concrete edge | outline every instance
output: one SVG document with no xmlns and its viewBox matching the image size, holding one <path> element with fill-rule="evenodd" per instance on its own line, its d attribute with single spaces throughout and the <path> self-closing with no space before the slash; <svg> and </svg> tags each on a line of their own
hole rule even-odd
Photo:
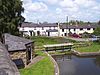
<svg viewBox="0 0 100 75">
<path fill-rule="evenodd" d="M 51 55 L 45 51 L 45 52 L 50 58 L 54 65 L 55 73 L 55 75 L 60 75 L 59 71 L 59 67 L 57 63 Z"/>
<path fill-rule="evenodd" d="M 78 51 L 74 50 L 72 50 L 72 53 L 79 56 L 93 56 L 100 55 L 100 52 L 84 52 L 82 53 Z"/>
</svg>

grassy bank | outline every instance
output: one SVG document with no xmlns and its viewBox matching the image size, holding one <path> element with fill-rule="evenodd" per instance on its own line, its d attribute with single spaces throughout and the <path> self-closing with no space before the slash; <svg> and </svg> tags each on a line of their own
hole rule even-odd
<svg viewBox="0 0 100 75">
<path fill-rule="evenodd" d="M 52 62 L 48 56 L 44 53 L 41 51 L 39 50 L 43 50 L 43 45 L 50 44 L 56 44 L 60 43 L 71 42 L 78 43 L 78 42 L 71 40 L 66 39 L 61 37 L 31 37 L 31 39 L 35 41 L 35 51 L 38 56 L 43 56 L 44 58 L 35 64 L 34 64 L 29 68 L 20 69 L 20 71 L 21 75 L 54 75 L 54 66 Z M 81 52 L 95 52 L 100 50 L 100 45 L 97 43 L 92 43 L 92 45 L 85 47 L 79 47 L 74 49 L 77 50 Z M 59 54 L 70 53 L 68 52 L 55 52 L 53 53 L 50 54 Z"/>
<path fill-rule="evenodd" d="M 34 36 L 36 37 L 31 37 L 31 39 L 35 41 L 35 48 L 39 50 L 42 49 L 43 49 L 43 45 L 50 44 L 56 44 L 68 42 L 69 41 L 64 38 L 60 37 L 47 37 L 39 36 L 41 37 L 37 36 Z"/>
<path fill-rule="evenodd" d="M 92 44 L 90 46 L 82 47 L 75 48 L 75 50 L 79 51 L 80 52 L 96 52 L 100 51 L 100 44 L 98 43 L 93 43 L 92 41 Z"/>
<path fill-rule="evenodd" d="M 67 40 L 63 38 L 53 37 L 42 37 L 44 36 L 40 37 L 36 36 L 38 37 L 31 37 L 31 39 L 35 41 L 35 51 L 38 56 L 43 56 L 44 58 L 35 64 L 34 64 L 29 68 L 20 69 L 20 71 L 21 75 L 54 75 L 54 66 L 52 62 L 48 56 L 44 53 L 41 51 L 39 50 L 43 50 L 43 45 L 48 44 L 56 44 L 66 42 Z"/>
<path fill-rule="evenodd" d="M 48 56 L 44 53 L 41 51 L 36 51 L 36 54 L 38 54 L 38 56 L 43 56 L 44 58 L 35 64 L 30 67 L 31 68 L 20 69 L 20 71 L 21 75 L 54 75 L 54 67 L 52 62 Z"/>
<path fill-rule="evenodd" d="M 38 36 L 34 36 L 36 37 L 31 37 L 31 39 L 35 41 L 35 45 L 37 46 L 41 46 L 45 44 L 51 44 L 62 43 L 70 41 L 65 39 L 66 38 L 58 37 L 48 37 Z"/>
</svg>

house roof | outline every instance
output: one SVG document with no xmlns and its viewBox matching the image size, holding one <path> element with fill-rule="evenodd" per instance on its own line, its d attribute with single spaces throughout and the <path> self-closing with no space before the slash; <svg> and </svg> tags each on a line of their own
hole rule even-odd
<svg viewBox="0 0 100 75">
<path fill-rule="evenodd" d="M 21 27 L 56 27 L 58 25 L 55 23 L 39 23 L 41 24 L 33 23 L 22 23 Z"/>
<path fill-rule="evenodd" d="M 0 42 L 0 75 L 20 75 L 20 74 L 14 62 L 12 61 L 8 52 L 4 45 Z"/>
<path fill-rule="evenodd" d="M 58 32 L 58 30 L 56 29 L 48 29 L 50 30 L 46 30 L 46 32 Z"/>
<path fill-rule="evenodd" d="M 60 25 L 61 30 L 62 29 L 67 29 L 65 28 L 70 29 L 74 29 L 87 28 L 96 28 L 96 25 L 68 25 L 68 26 L 65 24 L 64 24 Z"/>
<path fill-rule="evenodd" d="M 36 23 L 32 23 L 26 22 L 28 23 L 22 23 L 21 27 L 57 27 L 58 26 L 57 23 L 42 23 L 38 24 Z M 79 29 L 80 28 L 94 28 L 98 26 L 95 24 L 87 25 L 89 24 L 83 25 L 70 25 L 67 27 L 65 23 L 60 23 L 60 28 L 62 29 L 69 28 L 70 29 L 75 28 Z"/>
<path fill-rule="evenodd" d="M 5 33 L 4 36 L 4 41 L 5 45 L 9 46 L 8 47 L 8 51 L 15 51 L 26 50 L 25 44 L 32 43 L 34 41 L 20 37 L 8 34 L 9 33 Z"/>
</svg>

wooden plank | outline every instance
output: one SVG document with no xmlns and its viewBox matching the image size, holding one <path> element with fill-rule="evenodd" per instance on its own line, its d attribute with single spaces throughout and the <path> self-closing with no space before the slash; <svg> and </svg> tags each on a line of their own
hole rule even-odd
<svg viewBox="0 0 100 75">
<path fill-rule="evenodd" d="M 44 45 L 44 47 L 55 47 L 66 46 L 72 46 L 74 44 L 70 43 L 65 43 L 61 44 L 57 44 L 49 45 Z"/>
<path fill-rule="evenodd" d="M 65 43 L 63 44 L 58 44 L 48 45 L 44 45 L 45 50 L 48 51 L 53 51 L 60 50 L 64 51 L 66 49 L 72 50 L 71 49 L 73 45 L 72 43 Z"/>
</svg>

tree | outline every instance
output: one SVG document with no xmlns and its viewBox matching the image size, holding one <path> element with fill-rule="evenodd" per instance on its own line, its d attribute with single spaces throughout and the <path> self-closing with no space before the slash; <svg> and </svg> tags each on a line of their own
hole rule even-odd
<svg viewBox="0 0 100 75">
<path fill-rule="evenodd" d="M 98 22 L 98 25 L 100 25 L 100 19 Z"/>
<path fill-rule="evenodd" d="M 99 36 L 100 36 L 100 27 L 97 27 L 94 31 L 94 33 L 92 34 Z"/>
<path fill-rule="evenodd" d="M 20 24 L 21 26 L 21 23 L 25 20 L 23 16 L 22 17 L 21 13 L 24 12 L 24 8 L 22 6 L 22 1 L 18 0 L 0 0 L 0 36 L 4 33 L 9 33 L 14 35 L 18 35 L 19 32 L 18 27 Z"/>
</svg>

